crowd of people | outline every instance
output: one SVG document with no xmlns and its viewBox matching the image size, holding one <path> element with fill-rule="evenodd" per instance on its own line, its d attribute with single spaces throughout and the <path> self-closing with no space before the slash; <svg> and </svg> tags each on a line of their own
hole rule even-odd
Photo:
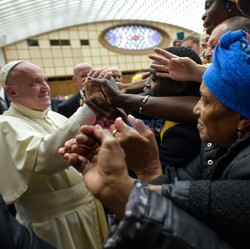
<svg viewBox="0 0 250 249">
<path fill-rule="evenodd" d="M 3 248 L 58 249 L 113 249 L 132 248 L 163 249 L 167 248 L 224 249 L 244 249 L 250 246 L 250 167 L 250 101 L 249 97 L 250 87 L 250 3 L 246 0 L 205 0 L 205 13 L 202 17 L 205 29 L 200 44 L 196 37 L 186 37 L 179 44 L 166 48 L 154 48 L 155 53 L 148 56 L 152 61 L 147 72 L 136 83 L 122 84 L 122 71 L 115 66 L 98 69 L 85 62 L 74 66 L 72 82 L 80 89 L 77 93 L 54 109 L 46 74 L 36 65 L 23 60 L 9 62 L 1 68 L 0 81 L 0 155 L 1 159 L 0 194 L 0 241 Z"/>
</svg>

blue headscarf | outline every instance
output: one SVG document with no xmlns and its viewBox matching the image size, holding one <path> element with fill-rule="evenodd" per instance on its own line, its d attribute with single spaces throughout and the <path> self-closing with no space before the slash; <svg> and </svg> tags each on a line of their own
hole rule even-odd
<svg viewBox="0 0 250 249">
<path fill-rule="evenodd" d="M 245 32 L 241 30 L 236 31 L 229 31 L 222 36 L 221 37 L 217 45 L 213 54 L 212 63 L 203 75 L 203 81 L 212 93 L 218 100 L 231 109 L 246 118 L 250 120 L 250 47 L 248 43 L 247 37 Z"/>
</svg>

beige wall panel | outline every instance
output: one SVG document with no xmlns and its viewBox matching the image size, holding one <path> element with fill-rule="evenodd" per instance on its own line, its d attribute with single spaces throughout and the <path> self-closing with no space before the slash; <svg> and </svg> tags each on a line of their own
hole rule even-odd
<svg viewBox="0 0 250 249">
<path fill-rule="evenodd" d="M 38 48 L 34 48 L 30 50 L 30 56 L 32 59 L 41 58 L 42 57 L 41 54 L 41 50 Z"/>
<path fill-rule="evenodd" d="M 59 38 L 62 39 L 69 39 L 70 38 L 68 30 L 61 30 L 57 33 L 59 33 Z"/>
<path fill-rule="evenodd" d="M 30 60 L 30 55 L 28 50 L 26 49 L 21 49 L 23 50 L 19 49 L 21 50 L 17 50 L 18 56 L 19 58 L 23 58 L 24 59 L 25 57 L 25 60 Z"/>
<path fill-rule="evenodd" d="M 20 58 L 18 54 L 18 50 L 15 49 L 15 50 L 8 49 L 10 50 L 5 50 L 5 54 L 6 58 L 8 58 L 7 62 L 14 60 L 19 60 L 19 58 Z"/>
<path fill-rule="evenodd" d="M 52 51 L 51 49 L 42 49 L 41 53 L 42 51 L 42 58 L 46 58 L 51 59 L 53 58 Z"/>
<path fill-rule="evenodd" d="M 19 49 L 27 49 L 28 48 L 28 44 L 26 40 L 24 41 L 22 41 L 16 44 L 16 48 Z"/>
<path fill-rule="evenodd" d="M 62 52 L 62 48 L 58 46 L 56 46 L 51 49 L 52 54 L 52 58 L 62 58 L 63 56 Z"/>
<path fill-rule="evenodd" d="M 70 39 L 79 39 L 79 34 L 77 30 L 69 30 L 69 35 Z"/>
<path fill-rule="evenodd" d="M 45 67 L 50 68 L 55 67 L 56 64 L 54 64 L 54 59 L 52 58 L 45 58 L 47 59 L 43 59 L 43 63 Z"/>
<path fill-rule="evenodd" d="M 79 39 L 74 39 L 70 41 L 72 49 L 73 48 L 80 48 L 81 47 Z"/>
<path fill-rule="evenodd" d="M 44 39 L 39 40 L 39 47 L 42 49 L 46 49 L 50 48 L 50 43 L 48 39 L 48 37 L 46 40 Z"/>
<path fill-rule="evenodd" d="M 74 62 L 72 57 L 67 57 L 69 58 L 64 58 L 63 60 L 64 62 L 64 64 L 67 68 L 69 66 L 73 68 L 74 66 Z"/>
</svg>

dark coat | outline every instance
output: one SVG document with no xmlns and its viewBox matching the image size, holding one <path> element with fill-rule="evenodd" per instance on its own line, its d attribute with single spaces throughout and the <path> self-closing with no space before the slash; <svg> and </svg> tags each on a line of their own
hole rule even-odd
<svg viewBox="0 0 250 249">
<path fill-rule="evenodd" d="M 4 107 L 1 103 L 0 101 L 0 114 L 3 114 L 4 110 L 5 111 Z"/>
<path fill-rule="evenodd" d="M 5 100 L 7 107 L 8 109 L 9 107 L 11 102 L 8 97 L 6 93 L 4 91 L 5 96 Z M 1 114 L 6 110 L 4 110 L 2 105 L 1 104 L 0 102 L 0 114 Z"/>
<path fill-rule="evenodd" d="M 0 248 L 7 249 L 55 249 L 55 247 L 49 244 L 38 237 L 31 230 L 25 226 L 20 224 L 8 211 L 7 207 L 4 202 L 1 195 L 0 196 Z"/>
<path fill-rule="evenodd" d="M 57 112 L 69 118 L 79 107 L 80 106 L 80 102 L 81 96 L 80 92 L 78 92 L 66 100 L 62 103 L 58 105 L 58 109 Z"/>
<path fill-rule="evenodd" d="M 11 102 L 6 93 L 5 94 L 5 99 L 8 109 L 9 107 Z"/>
<path fill-rule="evenodd" d="M 201 148 L 200 155 L 198 156 L 192 161 L 187 165 L 181 168 L 166 167 L 165 176 L 161 176 L 155 180 L 162 183 L 172 183 L 175 179 L 182 180 L 195 180 L 208 179 L 212 180 L 223 179 L 250 179 L 250 133 L 248 133 L 244 138 L 238 141 L 234 144 L 227 150 L 214 145 L 210 143 L 202 143 Z M 163 181 L 160 180 L 162 177 Z"/>
<path fill-rule="evenodd" d="M 118 227 L 113 223 L 110 230 L 110 236 L 106 243 L 104 248 L 109 249 L 136 249 L 140 248 L 147 249 L 233 249 L 225 242 L 213 231 L 196 219 L 176 206 L 171 200 L 148 190 L 149 189 L 142 184 L 137 182 L 131 194 L 127 205 L 124 219 L 120 222 Z"/>
<path fill-rule="evenodd" d="M 202 180 L 198 181 L 178 181 L 172 184 L 163 184 L 163 195 L 167 198 L 173 201 L 174 204 L 194 217 L 206 225 L 222 237 L 227 242 L 237 248 L 244 249 L 248 249 L 250 244 L 250 180 L 218 180 L 214 181 L 206 180 Z"/>
<path fill-rule="evenodd" d="M 200 150 L 201 142 L 196 122 L 195 124 L 188 124 L 182 123 L 174 126 L 165 131 L 164 135 L 163 135 L 161 144 L 160 149 L 160 156 L 161 164 L 163 168 L 163 171 L 165 171 L 166 166 L 179 167 L 186 165 L 191 161 L 199 154 Z"/>
<path fill-rule="evenodd" d="M 57 112 L 58 112 L 58 106 L 64 101 L 54 98 L 53 96 L 51 99 L 51 110 Z"/>
<path fill-rule="evenodd" d="M 186 166 L 182 168 L 167 167 L 164 175 L 150 182 L 156 184 L 172 183 L 176 180 L 182 180 L 177 182 L 173 188 L 172 184 L 164 185 L 168 190 L 166 196 L 174 201 L 174 203 L 204 223 L 218 233 L 224 239 L 237 248 L 245 249 L 249 248 L 250 242 L 250 216 L 250 152 L 250 132 L 245 137 L 234 144 L 228 149 L 223 149 L 210 143 L 202 143 L 200 155 Z M 183 180 L 189 180 L 190 185 L 184 185 Z M 240 184 L 235 180 L 244 180 Z"/>
<path fill-rule="evenodd" d="M 250 132 L 242 139 L 238 141 L 226 150 L 211 144 L 211 143 L 201 145 L 201 154 L 186 166 L 182 168 L 166 167 L 166 174 L 156 179 L 151 183 L 163 184 L 162 196 L 156 194 L 150 191 L 141 184 L 136 183 L 126 208 L 125 217 L 114 230 L 106 244 L 105 248 L 120 249 L 127 248 L 134 249 L 138 248 L 151 249 L 223 249 L 229 248 L 242 249 L 248 249 L 250 244 L 250 165 Z"/>
</svg>

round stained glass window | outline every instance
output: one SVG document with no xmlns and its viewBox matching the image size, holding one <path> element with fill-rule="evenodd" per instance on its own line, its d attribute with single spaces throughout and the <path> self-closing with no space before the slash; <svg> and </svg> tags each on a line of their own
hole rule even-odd
<svg viewBox="0 0 250 249">
<path fill-rule="evenodd" d="M 105 41 L 110 45 L 117 48 L 127 50 L 144 50 L 152 48 L 162 43 L 163 37 L 161 33 L 157 30 L 151 27 L 140 25 L 123 25 L 121 26 L 117 26 L 109 29 L 105 32 L 104 37 Z"/>
</svg>

